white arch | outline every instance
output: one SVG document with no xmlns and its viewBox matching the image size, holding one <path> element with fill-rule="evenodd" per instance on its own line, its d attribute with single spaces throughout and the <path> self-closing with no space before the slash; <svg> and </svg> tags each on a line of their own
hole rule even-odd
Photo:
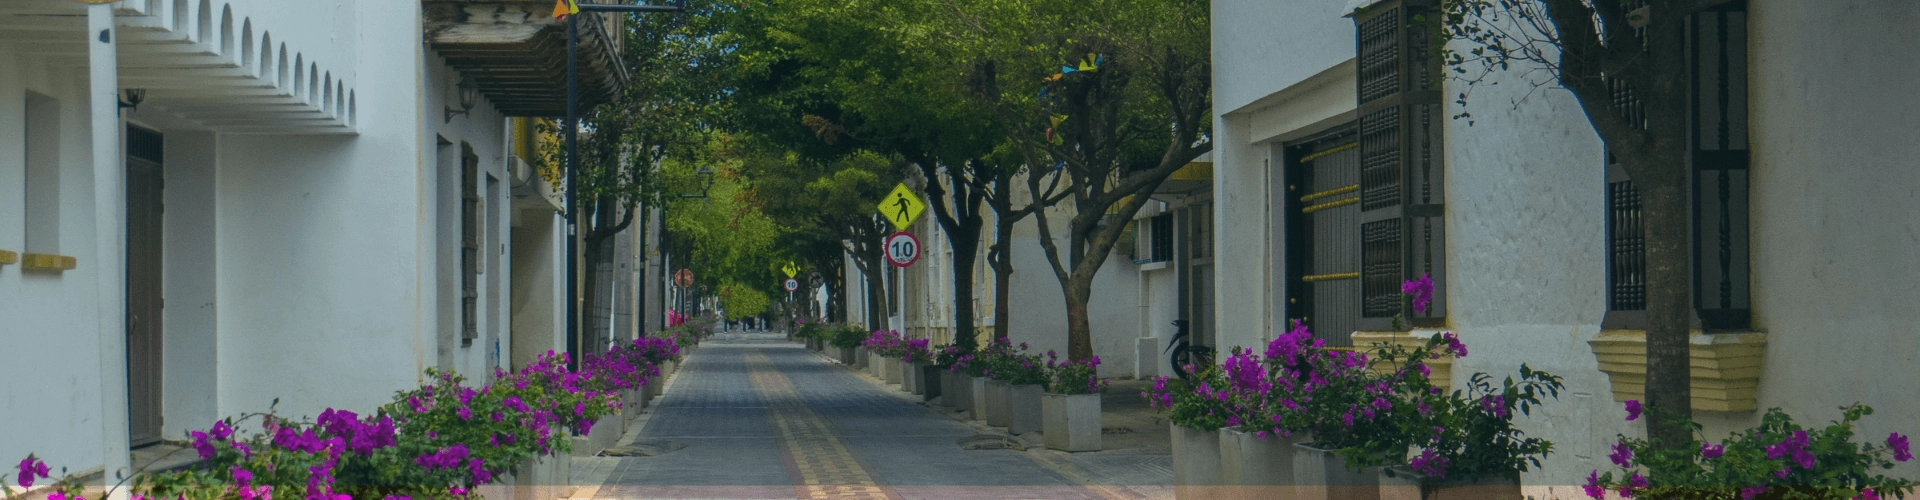
<svg viewBox="0 0 1920 500">
<path fill-rule="evenodd" d="M 195 42 L 204 43 L 210 43 L 213 35 L 213 24 L 212 9 L 209 0 L 200 0 L 197 12 L 197 21 Z"/>
<path fill-rule="evenodd" d="M 321 84 L 317 66 L 317 62 L 316 63 L 308 63 L 308 81 L 306 87 L 307 92 L 303 99 L 310 104 L 316 104 L 316 98 L 320 93 L 319 89 L 315 88 Z"/>
<path fill-rule="evenodd" d="M 319 104 L 323 112 L 330 114 L 333 112 L 333 105 L 334 87 L 330 71 L 327 71 L 322 81 L 321 90 L 322 98 Z"/>
<path fill-rule="evenodd" d="M 191 27 L 191 18 L 193 11 L 191 7 L 191 0 L 174 0 L 173 5 L 173 20 L 172 30 L 178 32 L 184 32 Z"/>
<path fill-rule="evenodd" d="M 294 57 L 292 81 L 291 89 L 294 95 L 304 97 L 304 93 L 308 88 L 304 63 L 302 54 L 297 53 Z"/>
<path fill-rule="evenodd" d="M 279 46 L 277 58 L 277 67 L 276 76 L 274 82 L 275 87 L 284 89 L 288 87 L 290 74 L 290 70 L 288 60 L 288 49 L 283 41 Z"/>
<path fill-rule="evenodd" d="M 219 52 L 222 56 L 231 57 L 234 52 L 234 40 L 233 19 L 231 5 L 223 5 L 221 17 L 220 31 Z"/>
<path fill-rule="evenodd" d="M 242 46 L 238 63 L 242 68 L 247 69 L 250 74 L 259 75 L 258 67 L 254 66 L 257 60 L 256 55 L 255 41 L 250 19 L 244 19 L 241 37 L 241 44 Z"/>
<path fill-rule="evenodd" d="M 273 46 L 270 32 L 263 32 L 259 46 L 261 48 L 258 58 L 257 75 L 273 84 L 277 84 L 277 75 L 274 74 L 274 67 L 272 53 Z"/>
</svg>

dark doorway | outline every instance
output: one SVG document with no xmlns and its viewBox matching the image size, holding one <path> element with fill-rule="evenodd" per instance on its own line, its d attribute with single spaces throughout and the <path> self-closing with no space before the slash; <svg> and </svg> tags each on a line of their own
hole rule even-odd
<svg viewBox="0 0 1920 500">
<path fill-rule="evenodd" d="M 126 132 L 127 206 L 126 286 L 129 419 L 131 444 L 137 446 L 158 442 L 161 437 L 162 413 L 162 323 L 163 309 L 162 288 L 163 139 L 161 133 L 129 125 Z"/>
<path fill-rule="evenodd" d="M 1348 128 L 1312 140 L 1290 145 L 1285 150 L 1287 252 L 1288 293 L 1285 318 L 1301 321 L 1330 346 L 1351 347 L 1351 334 L 1358 329 L 1361 311 L 1359 193 L 1361 160 L 1352 130 Z"/>
</svg>

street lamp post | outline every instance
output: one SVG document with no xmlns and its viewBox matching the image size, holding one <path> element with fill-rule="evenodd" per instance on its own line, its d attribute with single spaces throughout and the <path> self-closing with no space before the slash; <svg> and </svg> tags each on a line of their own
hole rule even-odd
<svg viewBox="0 0 1920 500">
<path fill-rule="evenodd" d="M 569 354 L 568 369 L 577 370 L 579 366 L 581 334 L 579 313 L 580 297 L 578 288 L 579 268 L 578 255 L 579 231 L 577 161 L 578 98 L 577 77 L 577 56 L 579 15 L 569 15 L 567 19 L 566 117 L 564 129 L 567 183 L 564 218 L 567 228 L 567 330 L 567 349 Z M 681 0 L 674 5 L 642 5 L 584 4 L 578 6 L 581 13 L 597 12 L 636 13 L 663 12 L 685 12 L 685 0 Z"/>
</svg>

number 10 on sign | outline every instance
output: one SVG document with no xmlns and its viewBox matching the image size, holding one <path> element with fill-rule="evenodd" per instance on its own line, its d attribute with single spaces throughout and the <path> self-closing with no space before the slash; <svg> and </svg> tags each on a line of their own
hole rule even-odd
<svg viewBox="0 0 1920 500">
<path fill-rule="evenodd" d="M 895 266 L 904 268 L 913 264 L 919 258 L 921 251 L 921 244 L 913 234 L 904 231 L 891 234 L 884 241 L 884 250 L 888 261 Z"/>
</svg>

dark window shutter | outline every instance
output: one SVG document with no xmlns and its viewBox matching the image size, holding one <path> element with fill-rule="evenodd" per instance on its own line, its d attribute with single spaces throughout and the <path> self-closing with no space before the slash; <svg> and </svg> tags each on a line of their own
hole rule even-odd
<svg viewBox="0 0 1920 500">
<path fill-rule="evenodd" d="M 1689 190 L 1692 205 L 1691 238 L 1694 303 L 1699 327 L 1710 330 L 1744 329 L 1750 327 L 1749 195 L 1748 170 L 1750 159 L 1747 116 L 1746 19 L 1744 2 L 1736 1 L 1689 17 L 1686 22 L 1689 97 L 1688 124 L 1691 178 Z M 1644 329 L 1645 289 L 1645 244 L 1638 194 L 1622 166 L 1609 154 L 1607 167 L 1608 189 L 1607 243 L 1608 311 L 1602 328 Z M 1642 104 L 1626 85 L 1613 84 L 1616 110 L 1635 120 L 1645 120 Z"/>
<path fill-rule="evenodd" d="M 1358 132 L 1360 171 L 1361 330 L 1390 329 L 1393 317 L 1404 316 L 1416 326 L 1441 326 L 1445 315 L 1444 201 L 1441 138 L 1443 106 L 1440 91 L 1441 71 L 1433 44 L 1436 16 L 1424 2 L 1381 2 L 1356 14 L 1358 81 Z M 1434 301 L 1424 314 L 1405 309 L 1401 283 L 1426 274 L 1435 282 Z"/>
<path fill-rule="evenodd" d="M 477 327 L 477 310 L 479 251 L 479 202 L 477 181 L 478 171 L 478 157 L 463 145 L 461 176 L 461 283 L 461 337 L 463 346 L 470 346 L 478 336 Z"/>
</svg>

